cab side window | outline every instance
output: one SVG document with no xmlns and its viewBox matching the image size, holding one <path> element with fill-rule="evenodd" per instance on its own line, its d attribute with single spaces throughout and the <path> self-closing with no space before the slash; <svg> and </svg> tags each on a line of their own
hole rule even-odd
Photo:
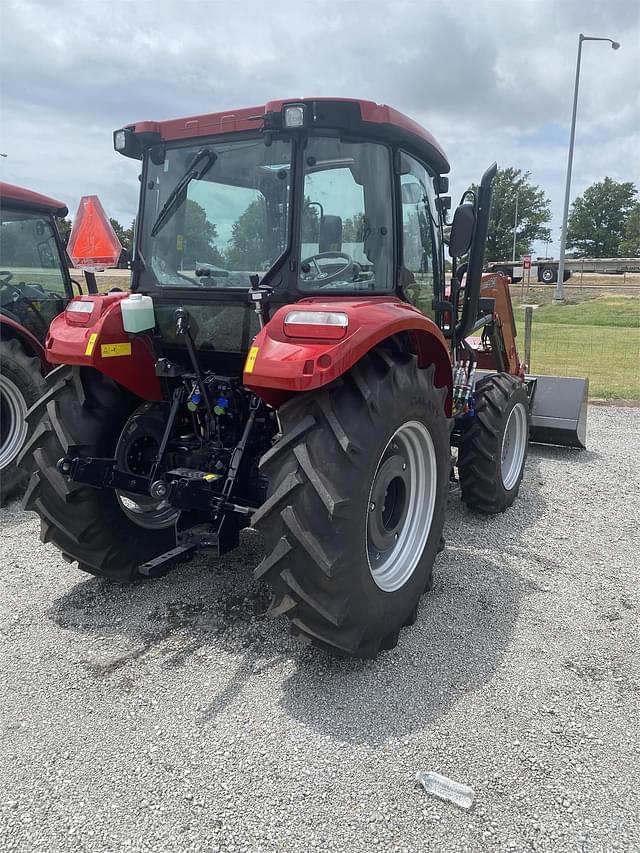
<svg viewBox="0 0 640 853">
<path fill-rule="evenodd" d="M 53 225 L 46 215 L 6 209 L 0 212 L 0 266 L 7 284 L 11 280 L 14 298 L 18 288 L 30 287 L 39 289 L 39 298 L 65 296 L 65 285 L 60 256 L 53 230 Z"/>
<path fill-rule="evenodd" d="M 433 188 L 432 176 L 420 163 L 407 155 L 403 154 L 401 160 L 400 186 L 402 209 L 402 248 L 400 276 L 400 285 L 409 301 L 427 315 L 434 318 L 433 301 L 439 295 L 434 291 L 438 270 L 438 235 L 434 219 L 435 207 L 435 194 Z"/>
</svg>

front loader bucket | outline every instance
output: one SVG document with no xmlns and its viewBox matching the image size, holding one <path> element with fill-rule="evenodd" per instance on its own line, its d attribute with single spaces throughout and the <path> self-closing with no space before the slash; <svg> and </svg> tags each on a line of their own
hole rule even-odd
<svg viewBox="0 0 640 853">
<path fill-rule="evenodd" d="M 530 399 L 530 442 L 566 446 L 586 449 L 587 400 L 588 392 L 588 378 L 568 378 L 542 375 L 525 377 L 531 390 Z"/>
</svg>

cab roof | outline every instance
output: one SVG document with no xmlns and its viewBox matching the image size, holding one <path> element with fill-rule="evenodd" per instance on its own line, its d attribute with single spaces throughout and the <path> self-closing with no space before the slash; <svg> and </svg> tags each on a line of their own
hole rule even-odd
<svg viewBox="0 0 640 853">
<path fill-rule="evenodd" d="M 0 205 L 5 206 L 7 203 L 13 207 L 22 207 L 37 210 L 45 210 L 58 217 L 65 217 L 68 213 L 68 208 L 64 203 L 58 200 L 19 186 L 10 184 L 5 182 L 0 182 Z"/>
<path fill-rule="evenodd" d="M 312 118 L 311 126 L 332 126 L 347 130 L 369 132 L 378 137 L 406 146 L 427 159 L 441 175 L 451 170 L 445 153 L 431 133 L 409 117 L 389 106 L 365 100 L 326 97 L 273 100 L 264 105 L 160 121 L 145 121 L 126 126 L 137 135 L 154 137 L 160 141 L 184 140 L 204 136 L 255 130 L 264 126 L 271 116 L 280 116 L 284 106 L 290 104 L 303 104 L 309 107 Z"/>
</svg>

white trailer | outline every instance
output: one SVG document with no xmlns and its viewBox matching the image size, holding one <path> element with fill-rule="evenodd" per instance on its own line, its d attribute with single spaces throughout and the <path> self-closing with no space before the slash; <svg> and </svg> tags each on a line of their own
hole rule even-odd
<svg viewBox="0 0 640 853">
<path fill-rule="evenodd" d="M 531 260 L 531 279 L 540 283 L 549 284 L 556 283 L 558 271 L 558 261 L 552 259 L 539 258 Z M 500 261 L 487 264 L 487 271 L 492 272 L 499 272 L 511 278 L 512 282 L 516 283 L 521 281 L 525 272 L 522 262 L 504 261 Z M 572 271 L 565 264 L 564 277 L 565 282 L 571 277 Z"/>
<path fill-rule="evenodd" d="M 640 258 L 567 258 L 564 273 L 564 281 L 568 280 L 572 275 L 580 273 L 597 273 L 611 275 L 640 272 Z M 531 279 L 540 283 L 551 284 L 557 282 L 558 267 L 559 261 L 547 258 L 537 258 L 531 260 Z M 512 282 L 517 283 L 521 281 L 526 272 L 521 261 L 500 261 L 487 264 L 487 272 L 499 272 L 511 278 Z"/>
<path fill-rule="evenodd" d="M 580 273 L 596 273 L 614 275 L 627 273 L 640 273 L 640 257 L 634 258 L 571 258 L 569 262 L 575 274 Z"/>
</svg>

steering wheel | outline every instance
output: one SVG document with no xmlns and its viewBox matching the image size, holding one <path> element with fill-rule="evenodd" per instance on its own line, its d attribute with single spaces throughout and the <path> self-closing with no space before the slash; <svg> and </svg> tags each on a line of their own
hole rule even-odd
<svg viewBox="0 0 640 853">
<path fill-rule="evenodd" d="M 350 255 L 343 252 L 325 252 L 315 254 L 301 261 L 301 268 L 304 273 L 306 266 L 315 268 L 313 280 L 320 281 L 323 285 L 327 283 L 341 278 L 348 269 L 354 265 L 354 262 Z M 343 259 L 344 263 L 339 270 L 330 274 L 323 272 L 318 263 L 318 260 L 327 259 L 339 259 Z"/>
<path fill-rule="evenodd" d="M 48 325 L 43 318 L 41 312 L 32 299 L 24 294 L 21 290 L 10 283 L 14 275 L 9 271 L 0 271 L 0 286 L 8 288 L 10 292 L 14 294 L 14 304 L 20 300 L 24 300 L 32 310 L 38 321 L 42 327 L 45 334 L 48 328 Z M 24 285 L 24 282 L 19 283 Z"/>
</svg>

